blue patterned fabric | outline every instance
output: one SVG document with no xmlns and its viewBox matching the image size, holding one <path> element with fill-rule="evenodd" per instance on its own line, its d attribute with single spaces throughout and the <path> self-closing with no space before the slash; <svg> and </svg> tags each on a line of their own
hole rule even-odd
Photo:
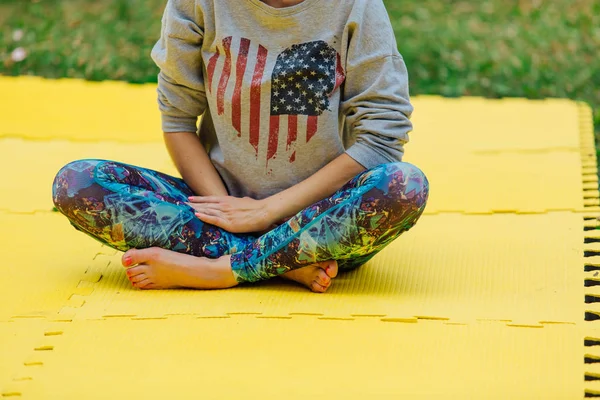
<svg viewBox="0 0 600 400">
<path fill-rule="evenodd" d="M 125 251 L 131 248 L 159 247 L 196 256 L 215 258 L 230 254 L 233 272 L 238 282 L 254 282 L 280 275 L 290 270 L 327 260 L 337 260 L 341 270 L 349 270 L 362 265 L 402 233 L 413 227 L 426 206 L 429 189 L 427 179 L 417 167 L 407 163 L 383 164 L 359 174 L 333 195 L 306 208 L 278 227 L 260 236 L 256 234 L 235 234 L 201 221 L 195 216 L 193 208 L 185 204 L 193 193 L 183 180 L 163 173 L 139 167 L 107 160 L 85 159 L 69 163 L 58 172 L 53 184 L 53 199 L 57 209 L 67 217 L 75 228 L 118 250 Z"/>
</svg>

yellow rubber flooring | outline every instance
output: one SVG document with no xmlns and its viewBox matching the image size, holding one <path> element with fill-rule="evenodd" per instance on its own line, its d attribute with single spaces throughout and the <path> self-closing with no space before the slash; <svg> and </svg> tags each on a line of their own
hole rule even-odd
<svg viewBox="0 0 600 400">
<path fill-rule="evenodd" d="M 405 159 L 423 168 L 431 183 L 430 203 L 418 224 L 360 269 L 340 276 L 327 294 L 318 295 L 279 279 L 220 291 L 141 291 L 131 288 L 120 265 L 120 253 L 74 230 L 63 216 L 52 211 L 51 180 L 62 165 L 78 158 L 113 159 L 177 174 L 162 143 L 154 86 L 21 77 L 0 79 L 0 112 L 0 191 L 1 262 L 0 273 L 0 396 L 27 399 L 273 399 L 277 398 L 380 399 L 577 399 L 600 394 L 600 307 L 600 226 L 595 153 L 590 108 L 570 100 L 545 100 L 415 97 L 414 129 Z"/>
</svg>

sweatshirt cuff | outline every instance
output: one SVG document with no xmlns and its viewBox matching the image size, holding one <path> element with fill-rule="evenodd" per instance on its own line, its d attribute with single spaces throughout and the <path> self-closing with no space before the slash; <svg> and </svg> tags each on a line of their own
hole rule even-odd
<svg viewBox="0 0 600 400">
<path fill-rule="evenodd" d="M 173 132 L 197 132 L 197 117 L 176 117 L 162 114 L 162 129 L 164 133 Z"/>
<path fill-rule="evenodd" d="M 345 151 L 348 155 L 367 169 L 373 168 L 379 165 L 389 163 L 401 161 L 401 159 L 397 160 L 391 160 L 384 156 L 368 145 L 361 142 L 356 142 Z"/>
</svg>

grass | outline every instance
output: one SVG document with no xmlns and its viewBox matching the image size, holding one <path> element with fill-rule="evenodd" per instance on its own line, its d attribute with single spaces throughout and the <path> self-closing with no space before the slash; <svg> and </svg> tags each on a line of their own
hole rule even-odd
<svg viewBox="0 0 600 400">
<path fill-rule="evenodd" d="M 411 94 L 440 94 L 446 96 L 476 95 L 494 98 L 514 96 L 531 98 L 562 97 L 586 101 L 594 108 L 597 139 L 600 133 L 600 0 L 385 0 L 395 31 L 399 48 L 409 67 Z M 9 75 L 29 74 L 50 77 L 73 77 L 93 80 L 116 79 L 137 83 L 156 82 L 157 69 L 150 58 L 150 51 L 160 33 L 160 20 L 166 0 L 3 0 L 0 6 L 0 74 Z M 26 51 L 26 58 L 19 62 L 12 61 L 11 54 L 18 46 Z M 13 37 L 16 30 L 23 31 L 23 37 L 16 42 Z"/>
<path fill-rule="evenodd" d="M 156 82 L 157 69 L 150 57 L 150 51 L 160 34 L 160 21 L 165 0 L 103 0 L 99 1 L 83 0 L 2 0 L 0 7 L 0 73 L 8 75 L 29 74 L 53 78 L 64 77 L 82 78 L 92 80 L 124 80 L 136 83 Z M 28 54 L 22 62 L 12 62 L 11 57 L 12 50 L 21 46 Z M 23 38 L 15 43 L 12 37 L 14 30 L 23 30 Z"/>
</svg>

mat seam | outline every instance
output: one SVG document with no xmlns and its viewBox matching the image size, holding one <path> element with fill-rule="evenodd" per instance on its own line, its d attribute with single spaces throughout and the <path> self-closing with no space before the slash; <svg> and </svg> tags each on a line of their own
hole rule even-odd
<svg viewBox="0 0 600 400">
<path fill-rule="evenodd" d="M 584 277 L 583 281 L 584 287 L 584 331 L 590 330 L 589 335 L 585 334 L 583 339 L 584 349 L 584 385 L 583 398 L 600 397 L 600 390 L 594 388 L 589 382 L 600 380 L 600 375 L 591 371 L 589 365 L 600 362 L 599 352 L 590 348 L 600 345 L 600 335 L 594 335 L 592 330 L 594 322 L 600 318 L 600 311 L 594 310 L 591 305 L 600 301 L 600 297 L 593 293 L 588 288 L 600 284 L 600 279 L 595 279 L 599 274 L 600 264 L 595 261 L 600 252 L 593 244 L 600 241 L 600 236 L 597 231 L 600 227 L 600 205 L 598 185 L 598 174 L 595 138 L 592 122 L 592 111 L 589 105 L 583 102 L 577 102 L 579 110 L 579 126 L 581 151 L 582 179 L 584 186 L 582 193 L 582 201 L 588 214 L 583 216 L 583 263 Z"/>
<path fill-rule="evenodd" d="M 48 329 L 52 323 L 65 323 L 73 321 L 73 315 L 65 315 L 61 312 L 67 308 L 80 308 L 86 304 L 84 299 L 81 303 L 75 296 L 83 297 L 88 296 L 93 292 L 94 288 L 89 286 L 89 282 L 94 285 L 102 279 L 103 273 L 111 263 L 109 260 L 105 267 L 102 268 L 102 272 L 91 271 L 92 266 L 88 267 L 65 302 L 56 311 L 56 316 L 49 318 L 42 316 L 28 316 L 31 318 L 42 319 L 46 321 L 43 329 L 43 335 L 44 339 L 41 344 L 33 348 L 33 352 L 28 355 L 22 363 L 26 370 L 30 368 L 40 367 L 44 367 L 44 357 L 40 354 L 53 352 L 55 348 L 55 344 L 51 338 L 64 335 L 66 329 Z M 36 377 L 26 373 L 21 375 L 14 373 L 12 379 L 0 389 L 0 396 L 5 397 L 22 397 L 24 392 L 27 390 L 26 383 L 34 381 Z M 99 256 L 108 254 L 99 251 L 92 259 L 92 262 Z M 27 318 L 27 317 L 14 316 L 8 320 L 14 323 L 14 319 Z M 83 290 L 76 290 L 81 287 Z M 77 307 L 72 306 L 79 304 Z"/>
</svg>

